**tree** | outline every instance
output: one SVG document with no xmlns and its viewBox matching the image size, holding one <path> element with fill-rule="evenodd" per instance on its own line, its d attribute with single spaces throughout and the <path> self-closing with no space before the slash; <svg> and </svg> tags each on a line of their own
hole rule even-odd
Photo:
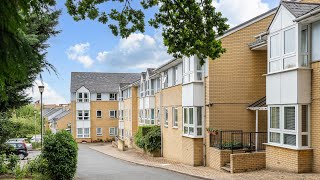
<svg viewBox="0 0 320 180">
<path fill-rule="evenodd" d="M 155 7 L 159 7 L 153 18 L 148 21 L 150 25 L 156 28 L 162 27 L 162 32 L 164 43 L 168 48 L 168 53 L 173 55 L 174 57 L 191 56 L 196 55 L 201 59 L 201 63 L 204 63 L 204 59 L 207 57 L 214 59 L 218 58 L 226 50 L 221 46 L 221 41 L 216 39 L 217 36 L 221 36 L 229 27 L 226 23 L 227 19 L 222 17 L 221 13 L 216 11 L 212 4 L 212 0 L 141 0 L 140 3 L 143 9 L 149 9 Z M 143 33 L 145 31 L 144 12 L 139 8 L 133 8 L 133 0 L 120 0 L 116 1 L 104 0 L 83 0 L 79 1 L 75 0 L 67 0 L 66 5 L 68 9 L 68 13 L 77 21 L 88 18 L 93 20 L 95 19 L 104 24 L 109 23 L 108 26 L 114 35 L 119 35 L 123 38 L 126 38 L 134 32 L 139 31 Z M 121 3 L 124 7 L 120 10 L 113 8 L 108 12 L 100 11 L 101 4 L 107 4 L 110 8 L 115 3 Z M 117 23 L 118 24 L 110 23 L 109 19 Z"/>
<path fill-rule="evenodd" d="M 49 46 L 46 42 L 50 37 L 60 33 L 55 28 L 58 22 L 58 17 L 61 12 L 52 8 L 56 4 L 55 0 L 2 0 L 0 3 L 0 58 L 0 112 L 4 112 L 11 108 L 17 108 L 28 103 L 30 100 L 24 92 L 25 89 L 31 87 L 35 79 L 44 68 L 55 71 L 54 67 L 46 61 L 46 50 Z"/>
</svg>

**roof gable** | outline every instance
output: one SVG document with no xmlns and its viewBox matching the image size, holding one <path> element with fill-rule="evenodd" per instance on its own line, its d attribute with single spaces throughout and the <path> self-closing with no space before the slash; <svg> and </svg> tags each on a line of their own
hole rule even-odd
<svg viewBox="0 0 320 180">
<path fill-rule="evenodd" d="M 314 10 L 319 8 L 320 7 L 320 3 L 305 3 L 289 1 L 282 1 L 281 4 L 293 15 L 297 18 L 302 16 Z"/>
</svg>

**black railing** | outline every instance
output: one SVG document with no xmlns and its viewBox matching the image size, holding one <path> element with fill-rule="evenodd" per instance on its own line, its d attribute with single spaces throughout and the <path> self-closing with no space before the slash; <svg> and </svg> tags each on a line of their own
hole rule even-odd
<svg viewBox="0 0 320 180">
<path fill-rule="evenodd" d="M 265 146 L 264 143 L 267 143 L 267 133 L 265 132 L 244 132 L 240 130 L 233 130 L 231 131 L 219 131 L 215 134 L 210 134 L 210 146 L 213 147 L 220 149 L 225 149 L 232 150 L 232 154 L 234 150 L 239 150 L 247 152 L 257 151 L 261 151 L 265 150 Z"/>
<path fill-rule="evenodd" d="M 210 145 L 211 147 L 215 147 L 221 149 L 231 149 L 232 145 L 231 143 L 232 141 L 232 133 L 242 133 L 242 131 L 240 130 L 230 130 L 222 131 L 220 130 L 215 133 L 217 134 L 210 134 Z"/>
</svg>

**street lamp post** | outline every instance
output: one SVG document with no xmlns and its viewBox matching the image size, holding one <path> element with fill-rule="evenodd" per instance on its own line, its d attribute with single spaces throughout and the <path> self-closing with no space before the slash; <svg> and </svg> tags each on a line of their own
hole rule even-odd
<svg viewBox="0 0 320 180">
<path fill-rule="evenodd" d="M 41 150 L 42 152 L 43 144 L 43 113 L 42 115 L 43 108 L 42 95 L 44 90 L 44 86 L 38 86 L 40 93 L 40 108 L 41 106 L 40 110 L 41 108 L 40 112 L 41 116 L 40 114 L 41 118 Z"/>
<path fill-rule="evenodd" d="M 34 123 L 35 126 L 34 129 L 35 127 L 34 132 L 35 143 L 36 141 L 36 118 L 37 112 L 38 111 L 34 110 L 34 116 L 35 114 L 34 121 L 35 125 Z"/>
</svg>

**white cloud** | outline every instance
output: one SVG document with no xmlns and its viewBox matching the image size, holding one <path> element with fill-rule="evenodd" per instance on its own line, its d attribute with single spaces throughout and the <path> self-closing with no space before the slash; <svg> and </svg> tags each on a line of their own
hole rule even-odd
<svg viewBox="0 0 320 180">
<path fill-rule="evenodd" d="M 32 100 L 35 101 L 40 100 L 40 93 L 37 86 L 42 85 L 45 87 L 43 94 L 43 103 L 46 104 L 63 104 L 67 103 L 66 99 L 49 86 L 46 82 L 41 83 L 41 81 L 40 80 L 36 80 L 33 84 L 33 87 L 26 90 L 26 95 L 27 93 L 29 97 L 32 97 Z"/>
<path fill-rule="evenodd" d="M 88 42 L 86 43 L 75 44 L 75 45 L 68 48 L 66 52 L 67 55 L 69 59 L 77 61 L 84 65 L 85 68 L 87 68 L 91 67 L 94 61 L 92 59 L 87 53 L 90 47 L 90 45 Z"/>
<path fill-rule="evenodd" d="M 270 9 L 268 4 L 263 2 L 261 1 L 263 0 L 220 0 L 217 2 L 213 3 L 217 10 L 221 12 L 223 16 L 228 18 L 228 23 L 229 23 L 231 27 L 237 25 L 246 21 L 269 10 Z"/>
<path fill-rule="evenodd" d="M 102 51 L 104 52 L 99 52 L 96 58 L 99 62 L 104 62 L 106 60 L 108 52 L 106 51 Z"/>
<path fill-rule="evenodd" d="M 148 68 L 154 68 L 164 63 L 173 57 L 167 54 L 167 48 L 163 45 L 162 38 L 158 38 L 159 34 L 157 33 L 153 36 L 146 35 L 139 33 L 134 33 L 125 39 L 121 39 L 117 45 L 110 51 L 106 52 L 107 51 L 99 52 L 97 58 L 97 59 L 104 64 L 108 71 L 119 71 L 123 72 L 128 71 L 136 71 L 134 72 L 144 71 Z"/>
</svg>

